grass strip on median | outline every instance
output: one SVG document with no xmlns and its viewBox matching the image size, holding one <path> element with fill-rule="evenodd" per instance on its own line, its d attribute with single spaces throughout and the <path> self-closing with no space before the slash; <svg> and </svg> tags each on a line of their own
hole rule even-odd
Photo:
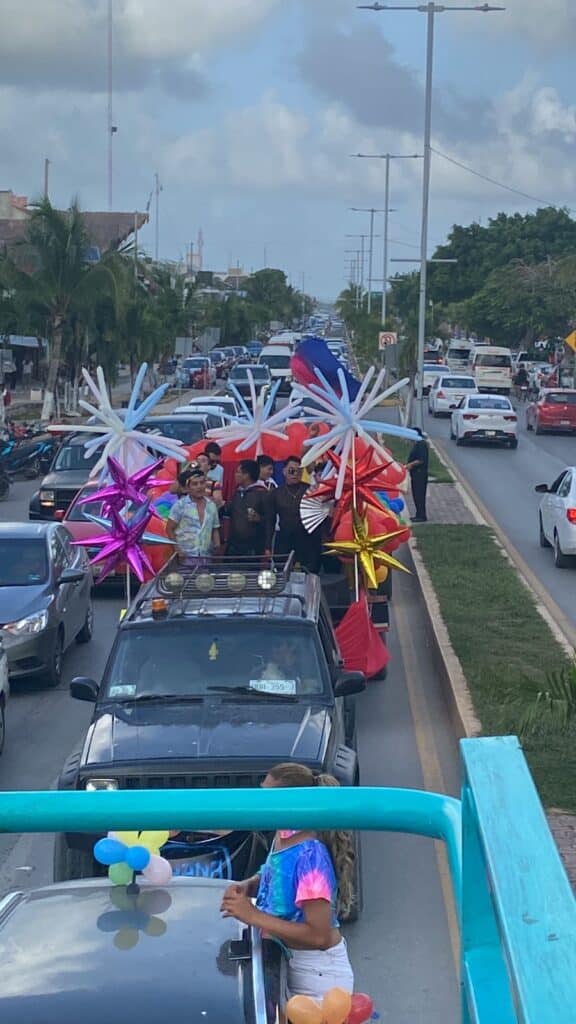
<svg viewBox="0 0 576 1024">
<path fill-rule="evenodd" d="M 429 454 L 429 477 L 431 482 L 442 483 L 454 483 L 453 478 L 449 471 L 440 459 L 434 449 L 430 445 Z M 383 439 L 385 445 L 390 451 L 396 461 L 404 464 L 407 462 L 409 453 L 412 447 L 412 442 L 401 438 L 384 435 Z"/>
<path fill-rule="evenodd" d="M 537 609 L 535 601 L 502 551 L 488 527 L 473 525 L 429 525 L 413 528 L 418 547 L 434 586 L 451 642 L 467 680 L 474 706 L 485 735 L 518 734 L 520 722 L 527 708 L 544 687 L 549 673 L 564 669 L 570 661 Z M 542 799 L 546 806 L 576 811 L 576 739 L 574 726 L 563 732 L 544 724 L 522 743 Z"/>
</svg>

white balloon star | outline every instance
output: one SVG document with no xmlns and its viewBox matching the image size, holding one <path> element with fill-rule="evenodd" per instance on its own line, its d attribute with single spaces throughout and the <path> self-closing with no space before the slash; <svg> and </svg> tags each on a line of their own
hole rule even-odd
<svg viewBox="0 0 576 1024">
<path fill-rule="evenodd" d="M 267 436 L 286 441 L 288 437 L 283 428 L 289 419 L 299 414 L 300 405 L 298 402 L 289 404 L 275 413 L 272 412 L 281 381 L 277 381 L 266 400 L 263 387 L 257 396 L 253 373 L 249 369 L 247 374 L 250 390 L 251 408 L 247 403 L 234 384 L 230 381 L 230 386 L 242 411 L 242 418 L 234 417 L 228 414 L 224 414 L 231 422 L 225 427 L 210 429 L 206 436 L 223 444 L 239 442 L 235 450 L 238 454 L 248 450 L 256 444 L 256 455 L 263 454 L 263 438 Z"/>
<path fill-rule="evenodd" d="M 137 428 L 162 398 L 168 387 L 167 383 L 158 387 L 137 407 L 136 406 L 148 367 L 144 362 L 138 372 L 126 411 L 122 415 L 112 407 L 102 366 L 96 369 L 97 384 L 86 369 L 82 370 L 83 378 L 96 399 L 97 407 L 82 399 L 78 403 L 98 422 L 84 425 L 50 425 L 49 431 L 67 431 L 97 435 L 85 442 L 85 457 L 89 458 L 98 448 L 103 447 L 101 457 L 91 471 L 90 477 L 94 477 L 107 467 L 107 459 L 112 455 L 129 474 L 139 471 L 150 461 L 150 450 L 179 461 L 185 461 L 186 456 L 182 449 L 182 441 L 142 431 Z"/>
<path fill-rule="evenodd" d="M 333 447 L 341 456 L 335 495 L 338 499 L 342 494 L 346 471 L 353 449 L 355 438 L 359 438 L 385 458 L 389 458 L 389 454 L 369 432 L 376 432 L 416 440 L 420 437 L 414 430 L 367 418 L 369 414 L 383 401 L 406 385 L 405 379 L 380 392 L 385 371 L 379 373 L 369 392 L 368 389 L 376 371 L 372 366 L 364 378 L 355 400 L 351 400 L 345 375 L 342 370 L 338 370 L 341 396 L 328 382 L 319 369 L 314 369 L 320 383 L 307 385 L 294 384 L 294 390 L 304 401 L 303 409 L 308 421 L 324 422 L 330 426 L 330 431 L 317 439 L 308 439 L 303 443 L 309 448 L 302 461 L 303 467 L 312 464 Z M 305 403 L 306 398 L 320 405 L 321 409 L 307 407 Z"/>
</svg>

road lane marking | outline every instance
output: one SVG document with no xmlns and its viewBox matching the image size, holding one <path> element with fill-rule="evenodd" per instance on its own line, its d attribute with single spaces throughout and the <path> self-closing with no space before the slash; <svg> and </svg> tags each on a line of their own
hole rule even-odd
<svg viewBox="0 0 576 1024">
<path fill-rule="evenodd" d="M 400 604 L 394 608 L 397 633 L 401 649 L 410 708 L 413 721 L 418 754 L 425 786 L 428 791 L 443 794 L 448 792 L 438 753 L 424 689 L 422 685 L 414 642 L 408 624 L 405 611 Z M 456 975 L 460 976 L 460 934 L 450 870 L 445 845 L 441 840 L 435 840 L 434 844 Z"/>
<path fill-rule="evenodd" d="M 434 440 L 448 468 L 475 504 L 488 525 L 495 534 L 501 546 L 516 569 L 524 583 L 535 595 L 538 609 L 558 641 L 571 657 L 576 647 L 576 630 L 569 619 L 544 585 L 533 571 L 465 476 L 446 451 L 443 443 Z"/>
</svg>

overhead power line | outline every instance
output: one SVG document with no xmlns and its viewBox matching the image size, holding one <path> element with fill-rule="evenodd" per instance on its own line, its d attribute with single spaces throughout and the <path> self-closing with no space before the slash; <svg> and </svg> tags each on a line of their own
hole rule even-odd
<svg viewBox="0 0 576 1024">
<path fill-rule="evenodd" d="M 497 180 L 470 167 L 432 147 L 431 148 L 433 153 L 448 162 L 473 175 L 495 186 L 534 202 L 541 204 L 547 207 L 553 207 L 558 208 L 559 204 L 553 203 L 548 200 L 533 196 Z M 566 208 L 571 212 L 570 208 Z"/>
</svg>

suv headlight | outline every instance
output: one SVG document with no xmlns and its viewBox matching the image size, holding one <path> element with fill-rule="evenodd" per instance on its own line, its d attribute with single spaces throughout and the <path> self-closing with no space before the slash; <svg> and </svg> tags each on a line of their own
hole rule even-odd
<svg viewBox="0 0 576 1024">
<path fill-rule="evenodd" d="M 118 781 L 114 779 L 96 778 L 86 780 L 85 787 L 86 791 L 113 791 L 118 789 Z"/>
<path fill-rule="evenodd" d="M 55 505 L 55 492 L 52 490 L 40 490 L 40 503 L 44 505 Z"/>
<path fill-rule="evenodd" d="M 48 623 L 48 610 L 40 612 L 12 623 L 5 624 L 3 628 L 6 632 L 14 636 L 33 635 L 42 632 L 46 627 Z"/>
</svg>

